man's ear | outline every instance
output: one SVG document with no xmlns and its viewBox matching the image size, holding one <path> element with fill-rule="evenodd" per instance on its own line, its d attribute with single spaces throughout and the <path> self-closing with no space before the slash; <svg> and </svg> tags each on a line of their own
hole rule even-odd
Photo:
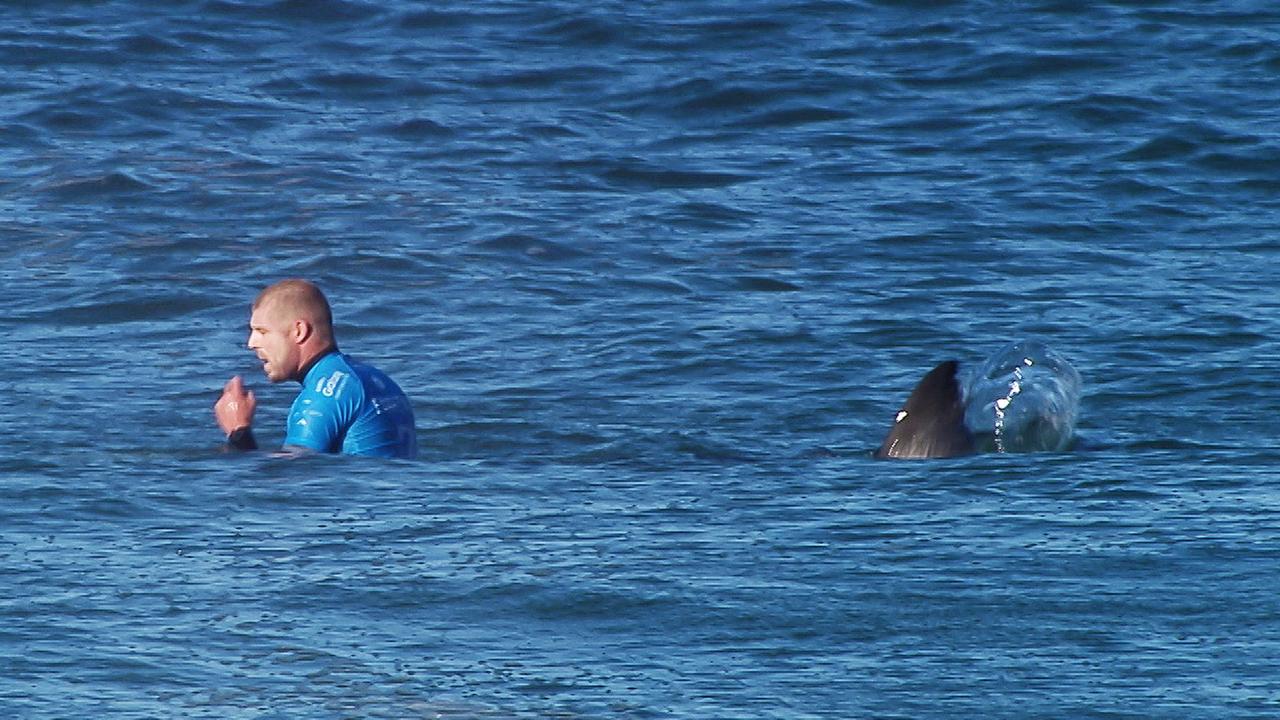
<svg viewBox="0 0 1280 720">
<path fill-rule="evenodd" d="M 294 321 L 291 329 L 292 333 L 292 339 L 295 343 L 301 345 L 314 334 L 314 329 L 311 323 L 304 319 L 298 319 Z"/>
</svg>

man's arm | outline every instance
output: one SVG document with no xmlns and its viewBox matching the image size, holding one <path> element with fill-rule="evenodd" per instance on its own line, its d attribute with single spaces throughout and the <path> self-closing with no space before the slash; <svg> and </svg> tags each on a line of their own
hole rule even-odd
<svg viewBox="0 0 1280 720">
<path fill-rule="evenodd" d="M 213 407 L 218 424 L 227 436 L 228 446 L 241 450 L 253 450 L 258 448 L 251 431 L 251 425 L 256 406 L 256 399 L 253 392 L 245 389 L 242 379 L 238 376 L 233 376 L 225 385 L 222 395 Z"/>
</svg>

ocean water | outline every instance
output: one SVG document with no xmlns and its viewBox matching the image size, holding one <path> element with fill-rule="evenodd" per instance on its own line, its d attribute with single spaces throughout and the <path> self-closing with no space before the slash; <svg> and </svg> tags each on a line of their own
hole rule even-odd
<svg viewBox="0 0 1280 720">
<path fill-rule="evenodd" d="M 60 1 L 0 6 L 0 558 L 0 716 L 16 718 L 1272 718 L 1280 716 L 1280 447 L 1280 6 L 1257 0 L 972 3 L 799 0 L 593 2 L 280 0 Z M 422 457 L 412 462 L 223 453 L 210 408 L 227 377 L 242 373 L 258 394 L 257 436 L 277 445 L 294 387 L 267 385 L 245 344 L 249 302 L 264 284 L 293 275 L 316 280 L 333 300 L 341 347 L 386 369 L 413 398 Z M 1077 441 L 1071 451 L 893 463 L 870 458 L 914 382 L 942 359 L 973 363 L 1019 338 L 1038 338 L 1073 363 L 1084 382 Z"/>
</svg>

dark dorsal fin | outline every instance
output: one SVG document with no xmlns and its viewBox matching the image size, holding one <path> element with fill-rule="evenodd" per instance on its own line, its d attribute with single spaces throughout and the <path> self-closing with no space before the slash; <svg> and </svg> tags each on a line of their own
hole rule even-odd
<svg viewBox="0 0 1280 720">
<path fill-rule="evenodd" d="M 920 381 L 898 413 L 894 425 L 875 454 L 876 458 L 944 458 L 970 454 L 974 452 L 973 438 L 964 423 L 964 409 L 959 383 L 956 377 L 958 366 L 957 361 L 947 361 L 937 366 Z"/>
</svg>

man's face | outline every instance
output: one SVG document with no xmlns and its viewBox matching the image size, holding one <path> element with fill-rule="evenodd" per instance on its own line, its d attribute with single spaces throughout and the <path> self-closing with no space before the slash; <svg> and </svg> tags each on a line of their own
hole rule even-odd
<svg viewBox="0 0 1280 720">
<path fill-rule="evenodd" d="M 293 339 L 293 322 L 271 302 L 267 302 L 253 310 L 250 320 L 250 331 L 247 345 L 263 362 L 263 371 L 270 382 L 276 383 L 292 378 L 299 368 L 300 351 Z"/>
</svg>

